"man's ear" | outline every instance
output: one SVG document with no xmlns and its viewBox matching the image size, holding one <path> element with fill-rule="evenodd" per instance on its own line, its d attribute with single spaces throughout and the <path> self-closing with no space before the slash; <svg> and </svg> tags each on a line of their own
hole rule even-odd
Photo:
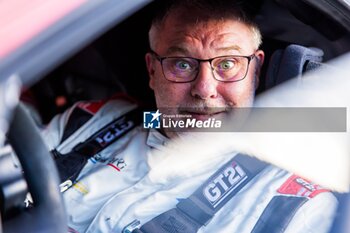
<svg viewBox="0 0 350 233">
<path fill-rule="evenodd" d="M 155 74 L 155 60 L 152 54 L 150 53 L 148 53 L 145 55 L 145 59 L 148 73 L 150 79 L 149 80 L 149 85 L 152 90 L 154 89 L 154 82 L 155 82 L 154 78 Z"/>
<path fill-rule="evenodd" d="M 265 55 L 263 51 L 261 50 L 257 50 L 255 54 L 256 58 L 255 76 L 255 89 L 257 89 L 259 85 L 261 70 L 262 67 L 264 62 Z"/>
</svg>

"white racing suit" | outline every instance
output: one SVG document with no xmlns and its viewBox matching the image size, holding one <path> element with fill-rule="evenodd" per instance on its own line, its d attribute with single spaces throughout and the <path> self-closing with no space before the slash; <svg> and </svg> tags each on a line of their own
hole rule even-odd
<svg viewBox="0 0 350 233">
<path fill-rule="evenodd" d="M 142 225 L 159 215 L 176 206 L 179 199 L 188 197 L 225 163 L 233 157 L 235 153 L 204 157 L 198 156 L 193 160 L 180 154 L 175 157 L 153 152 L 166 150 L 167 138 L 156 130 L 147 131 L 138 126 L 100 152 L 89 159 L 79 175 L 75 184 L 63 193 L 65 204 L 68 214 L 69 232 L 92 232 L 119 233 L 132 222 L 136 220 Z M 286 212 L 275 212 L 277 202 L 270 206 L 273 197 L 303 197 L 308 200 L 292 214 L 291 220 L 284 224 L 279 232 L 294 233 L 308 232 L 320 233 L 327 232 L 331 225 L 337 202 L 333 194 L 317 185 L 274 166 L 268 166 L 246 185 L 218 211 L 208 224 L 200 228 L 198 232 L 216 233 L 220 232 L 251 233 L 257 224 L 275 217 L 282 219 Z M 44 138 L 51 151 L 55 149 L 62 154 L 66 154 L 77 144 L 84 141 L 105 125 L 137 106 L 121 98 L 105 102 L 78 103 L 65 113 L 55 117 L 43 132 Z M 67 125 L 72 117 L 77 112 L 89 117 L 84 124 L 68 136 L 64 136 Z M 177 232 L 175 228 L 180 226 L 174 226 L 173 232 Z"/>
</svg>

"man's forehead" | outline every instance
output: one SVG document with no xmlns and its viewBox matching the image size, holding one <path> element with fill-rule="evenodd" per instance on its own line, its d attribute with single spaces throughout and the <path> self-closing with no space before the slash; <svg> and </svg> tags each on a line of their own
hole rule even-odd
<svg viewBox="0 0 350 233">
<path fill-rule="evenodd" d="M 167 55 L 176 54 L 191 54 L 192 47 L 182 43 L 183 44 L 179 43 L 181 44 L 176 44 L 171 46 L 166 49 L 166 53 Z M 242 48 L 239 45 L 235 44 L 228 44 L 227 46 L 223 45 L 217 47 L 213 47 L 216 52 L 229 53 L 234 54 L 236 51 L 236 53 L 240 53 L 242 52 Z"/>
<path fill-rule="evenodd" d="M 218 52 L 229 52 L 233 53 L 236 52 L 241 53 L 249 44 L 253 44 L 251 31 L 248 27 L 238 23 L 228 21 L 224 21 L 219 24 L 215 23 L 211 23 L 203 24 L 199 23 L 193 24 L 180 24 L 168 25 L 160 31 L 158 40 L 162 46 L 162 50 L 168 54 L 172 54 L 176 53 L 187 54 L 195 48 L 209 48 Z"/>
</svg>

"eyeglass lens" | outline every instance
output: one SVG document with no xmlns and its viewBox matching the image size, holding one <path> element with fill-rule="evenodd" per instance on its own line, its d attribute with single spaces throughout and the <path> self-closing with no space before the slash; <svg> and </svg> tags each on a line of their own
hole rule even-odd
<svg viewBox="0 0 350 233">
<path fill-rule="evenodd" d="M 211 66 L 216 80 L 223 81 L 238 81 L 244 78 L 246 74 L 248 66 L 249 60 L 247 57 L 242 57 L 227 56 L 215 58 L 211 62 Z M 193 81 L 196 77 L 198 73 L 199 67 L 199 60 L 192 58 L 183 58 L 180 57 L 176 58 L 167 58 L 163 59 L 162 63 L 164 74 L 167 79 L 171 81 L 180 82 L 188 82 Z"/>
</svg>

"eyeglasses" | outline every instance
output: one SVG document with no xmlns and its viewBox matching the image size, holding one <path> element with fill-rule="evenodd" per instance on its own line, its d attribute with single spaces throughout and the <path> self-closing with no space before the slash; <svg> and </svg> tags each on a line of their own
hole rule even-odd
<svg viewBox="0 0 350 233">
<path fill-rule="evenodd" d="M 159 56 L 155 51 L 151 51 L 155 57 L 160 63 L 162 67 L 163 74 L 166 79 L 172 82 L 180 83 L 184 83 L 193 81 L 198 77 L 199 67 L 201 62 L 209 62 L 212 70 L 213 76 L 216 80 L 223 82 L 237 82 L 242 80 L 246 77 L 248 70 L 249 65 L 251 61 L 255 56 L 255 53 L 249 56 L 233 55 L 222 56 L 216 57 L 209 59 L 200 59 L 189 57 L 163 57 Z"/>
</svg>

